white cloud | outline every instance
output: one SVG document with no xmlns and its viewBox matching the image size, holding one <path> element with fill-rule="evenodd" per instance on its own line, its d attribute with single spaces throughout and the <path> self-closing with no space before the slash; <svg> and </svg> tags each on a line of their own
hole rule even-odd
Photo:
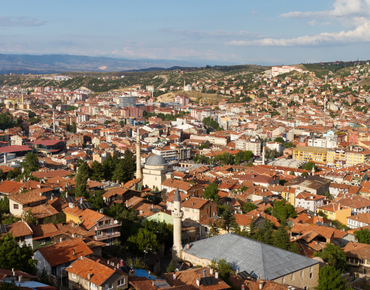
<svg viewBox="0 0 370 290">
<path fill-rule="evenodd" d="M 226 43 L 227 45 L 234 46 L 313 46 L 323 44 L 336 44 L 345 43 L 370 42 L 370 0 L 336 0 L 333 6 L 333 10 L 312 12 L 304 12 L 296 11 L 282 14 L 281 17 L 286 18 L 297 18 L 301 19 L 306 18 L 314 18 L 307 24 L 324 26 L 330 24 L 330 22 L 320 22 L 318 25 L 317 19 L 332 19 L 340 22 L 345 26 L 351 27 L 352 29 L 345 31 L 345 30 L 338 32 L 323 32 L 319 34 L 302 36 L 294 38 L 264 38 L 253 40 L 233 40 Z"/>
<path fill-rule="evenodd" d="M 5 27 L 11 27 L 20 26 L 22 27 L 37 26 L 43 25 L 47 22 L 45 21 L 40 21 L 32 18 L 26 17 L 16 17 L 0 16 L 0 26 Z"/>
<path fill-rule="evenodd" d="M 254 11 L 252 11 L 252 15 L 258 15 L 258 12 Z"/>
<path fill-rule="evenodd" d="M 253 33 L 246 31 L 234 31 L 216 30 L 212 31 L 192 30 L 183 30 L 177 29 L 163 28 L 158 31 L 160 32 L 167 33 L 175 35 L 183 36 L 195 39 L 214 38 L 221 39 L 221 38 L 225 39 L 229 38 L 239 38 L 243 37 L 254 38 L 262 37 L 261 35 Z"/>
</svg>

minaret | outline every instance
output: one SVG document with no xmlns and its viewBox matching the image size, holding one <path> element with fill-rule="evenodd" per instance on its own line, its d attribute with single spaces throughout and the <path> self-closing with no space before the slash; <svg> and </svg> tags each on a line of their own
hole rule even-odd
<svg viewBox="0 0 370 290">
<path fill-rule="evenodd" d="M 182 259 L 181 254 L 182 256 L 182 250 L 181 227 L 181 223 L 183 215 L 183 213 L 181 210 L 181 199 L 179 191 L 179 188 L 177 187 L 174 198 L 174 208 L 172 212 L 173 220 L 173 242 L 172 255 L 172 259 L 175 264 L 179 263 Z"/>
<path fill-rule="evenodd" d="M 311 172 L 313 177 L 315 174 L 315 165 L 313 165 L 312 168 Z"/>
<path fill-rule="evenodd" d="M 141 161 L 141 146 L 140 137 L 139 126 L 137 129 L 137 134 L 136 151 L 136 178 L 142 179 Z"/>
<path fill-rule="evenodd" d="M 263 144 L 262 157 L 262 164 L 265 165 L 265 147 Z"/>
<path fill-rule="evenodd" d="M 55 135 L 55 110 L 53 107 L 53 132 Z"/>
<path fill-rule="evenodd" d="M 326 112 L 326 108 L 327 98 L 325 95 L 324 102 L 324 112 Z"/>
</svg>

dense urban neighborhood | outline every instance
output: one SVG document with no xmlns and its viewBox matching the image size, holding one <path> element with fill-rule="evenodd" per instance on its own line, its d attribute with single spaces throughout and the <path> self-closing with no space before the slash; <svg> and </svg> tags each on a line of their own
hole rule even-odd
<svg viewBox="0 0 370 290">
<path fill-rule="evenodd" d="M 370 60 L 253 68 L 233 67 L 178 68 L 168 71 L 94 76 L 62 74 L 48 75 L 0 75 L 0 289 L 62 289 L 209 290 L 238 289 L 247 290 L 370 289 L 370 114 Z"/>
</svg>

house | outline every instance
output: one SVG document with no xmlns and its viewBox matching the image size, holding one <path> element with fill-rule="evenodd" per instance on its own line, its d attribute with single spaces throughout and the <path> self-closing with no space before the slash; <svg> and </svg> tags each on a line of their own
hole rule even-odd
<svg viewBox="0 0 370 290">
<path fill-rule="evenodd" d="M 370 275 L 370 259 L 367 257 L 370 257 L 370 245 L 366 244 L 353 242 L 349 242 L 344 248 L 343 250 L 345 253 L 347 262 L 350 267 L 350 271 L 354 274 L 359 274 L 363 275 L 364 273 L 368 278 Z"/>
<path fill-rule="evenodd" d="M 370 225 L 370 213 L 361 213 L 363 214 L 359 214 L 352 216 L 347 217 L 347 226 L 352 229 L 368 226 Z"/>
<path fill-rule="evenodd" d="M 321 206 L 324 204 L 325 196 L 321 196 L 312 194 L 304 191 L 300 193 L 295 197 L 295 207 L 301 207 L 305 209 L 309 210 L 313 212 L 316 212 L 317 207 Z"/>
<path fill-rule="evenodd" d="M 36 268 L 39 276 L 44 271 L 48 276 L 52 276 L 55 278 L 59 278 L 64 275 L 63 270 L 67 267 L 73 262 L 78 259 L 82 256 L 85 257 L 90 255 L 94 252 L 79 238 L 75 238 L 73 239 L 55 244 L 41 248 L 40 248 L 34 252 L 34 257 L 37 261 Z"/>
<path fill-rule="evenodd" d="M 102 262 L 98 261 L 85 257 L 81 257 L 74 262 L 65 269 L 68 273 L 69 286 L 68 284 L 69 289 L 76 289 L 78 286 L 78 289 L 94 290 L 117 289 L 128 289 L 128 275 L 119 269 L 120 264 L 114 265 L 103 264 Z"/>
<path fill-rule="evenodd" d="M 217 207 L 217 203 L 213 202 L 213 201 L 195 197 L 190 196 L 182 202 L 181 206 L 183 210 L 184 214 L 183 216 L 183 220 L 188 219 L 195 221 L 200 222 L 201 219 L 208 218 L 215 216 L 218 212 Z M 167 202 L 167 209 L 172 212 L 174 208 L 174 204 L 171 202 Z"/>
<path fill-rule="evenodd" d="M 7 233 L 11 233 L 12 235 L 18 243 L 18 244 L 21 248 L 24 244 L 27 246 L 33 246 L 32 238 L 33 232 L 32 228 L 28 224 L 27 222 L 23 221 L 19 221 L 17 222 L 9 225 L 3 226 L 5 228 L 5 232 Z"/>
<path fill-rule="evenodd" d="M 110 244 L 116 239 L 120 237 L 120 227 L 123 223 L 101 213 L 88 209 L 83 210 L 71 204 L 67 207 L 62 210 L 66 213 L 66 222 L 72 221 L 80 225 L 80 226 L 88 231 L 95 233 L 94 240 L 108 244 Z"/>
<path fill-rule="evenodd" d="M 214 273 L 213 269 L 203 267 L 201 268 L 191 269 L 175 272 L 177 273 L 168 273 L 164 274 L 167 282 L 174 288 L 179 288 L 183 289 L 185 287 L 185 289 L 214 290 L 218 290 L 231 289 L 231 287 L 221 279 L 216 271 Z"/>
<path fill-rule="evenodd" d="M 37 206 L 46 203 L 47 199 L 45 196 L 41 195 L 39 191 L 37 190 L 33 190 L 28 192 L 16 194 L 12 194 L 8 196 L 9 200 L 9 206 L 10 212 L 12 215 L 20 217 L 23 213 L 24 212 L 24 208 L 28 208 Z"/>
<path fill-rule="evenodd" d="M 286 183 L 285 186 L 289 187 L 294 188 L 296 189 L 295 194 L 296 196 L 299 192 L 306 191 L 312 193 L 310 194 L 320 195 L 324 195 L 326 191 L 327 193 L 329 190 L 329 186 L 331 182 L 330 180 L 319 176 L 314 175 L 316 176 L 300 177 L 294 178 L 294 179 Z"/>
<path fill-rule="evenodd" d="M 347 208 L 336 203 L 332 203 L 330 204 L 324 205 L 317 208 L 317 211 L 318 215 L 321 211 L 322 212 L 327 215 L 328 219 L 333 220 L 337 220 L 343 224 L 347 224 L 347 217 L 351 215 L 351 209 Z"/>
</svg>

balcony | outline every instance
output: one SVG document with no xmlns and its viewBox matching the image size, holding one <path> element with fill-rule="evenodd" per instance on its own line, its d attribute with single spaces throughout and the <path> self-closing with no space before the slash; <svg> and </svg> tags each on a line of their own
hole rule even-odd
<svg viewBox="0 0 370 290">
<path fill-rule="evenodd" d="M 100 230 L 108 229 L 111 228 L 120 227 L 122 226 L 122 222 L 120 221 L 114 220 L 114 222 L 108 224 L 96 225 L 94 229 L 95 231 Z"/>
<path fill-rule="evenodd" d="M 104 233 L 101 235 L 95 235 L 94 238 L 96 241 L 103 241 L 107 239 L 113 238 L 117 238 L 120 237 L 120 232 L 118 231 L 111 233 Z"/>
</svg>

